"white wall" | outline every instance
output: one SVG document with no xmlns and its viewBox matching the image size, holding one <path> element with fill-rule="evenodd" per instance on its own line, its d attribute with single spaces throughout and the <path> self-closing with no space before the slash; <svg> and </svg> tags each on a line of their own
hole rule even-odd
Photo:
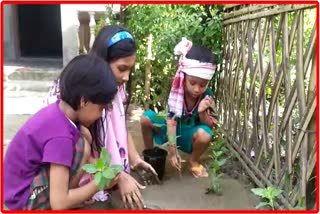
<svg viewBox="0 0 320 214">
<path fill-rule="evenodd" d="M 71 4 L 62 4 L 60 5 L 61 11 L 61 24 L 62 34 L 63 56 L 63 65 L 65 65 L 74 57 L 79 54 L 78 53 L 79 42 L 78 39 L 78 26 L 79 24 L 77 16 L 77 11 L 75 6 Z"/>
<path fill-rule="evenodd" d="M 64 66 L 73 58 L 78 55 L 79 47 L 78 29 L 79 25 L 78 16 L 78 11 L 106 11 L 105 6 L 105 5 L 98 4 L 100 5 L 94 4 L 62 4 L 60 5 L 61 9 L 61 26 L 62 30 L 63 52 L 63 64 Z"/>
</svg>

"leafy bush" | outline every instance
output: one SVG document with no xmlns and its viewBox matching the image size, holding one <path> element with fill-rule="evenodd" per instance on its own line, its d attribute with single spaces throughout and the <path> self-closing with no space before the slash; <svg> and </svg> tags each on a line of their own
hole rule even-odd
<svg viewBox="0 0 320 214">
<path fill-rule="evenodd" d="M 184 36 L 191 40 L 194 44 L 209 48 L 217 57 L 220 63 L 222 59 L 222 5 L 202 5 L 198 4 L 192 5 L 176 5 L 172 4 L 158 5 L 128 5 L 123 15 L 125 20 L 121 24 L 115 20 L 116 16 L 111 13 L 110 19 L 112 23 L 116 23 L 122 25 L 127 28 L 132 32 L 136 39 L 138 47 L 136 68 L 131 77 L 131 91 L 133 95 L 132 100 L 137 104 L 143 104 L 144 93 L 145 68 L 147 60 L 147 40 L 149 35 L 153 34 L 152 53 L 151 88 L 149 102 L 151 109 L 158 111 L 163 110 L 165 107 L 171 85 L 171 81 L 177 67 L 177 57 L 174 56 L 173 51 L 174 47 Z"/>
</svg>

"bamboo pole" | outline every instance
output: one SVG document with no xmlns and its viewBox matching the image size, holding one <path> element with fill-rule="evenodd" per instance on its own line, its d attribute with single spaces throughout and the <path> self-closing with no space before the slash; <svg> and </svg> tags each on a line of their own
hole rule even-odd
<svg viewBox="0 0 320 214">
<path fill-rule="evenodd" d="M 255 165 L 257 168 L 259 164 L 263 153 L 261 152 L 264 151 L 264 158 L 267 158 L 267 138 L 266 119 L 266 112 L 265 99 L 264 97 L 262 104 L 262 118 L 261 122 L 262 126 L 262 139 L 261 139 L 263 146 L 262 145 L 259 154 L 258 152 L 258 156 L 255 160 Z M 263 48 L 261 41 L 261 28 L 259 24 L 258 29 L 259 27 L 258 34 L 258 66 L 260 73 L 260 82 L 262 81 L 263 75 L 263 62 L 262 58 Z M 265 96 L 265 94 L 262 95 Z M 267 27 L 267 22 L 266 25 Z"/>
<path fill-rule="evenodd" d="M 224 46 L 224 61 L 225 67 L 223 80 L 223 87 L 225 88 L 227 84 L 227 78 L 228 72 L 227 74 L 229 61 L 228 58 L 230 50 L 229 33 L 230 31 L 227 29 L 231 27 L 231 25 L 229 26 L 224 27 L 225 30 L 226 28 L 225 33 L 226 41 L 228 45 L 227 46 L 229 47 Z M 224 99 L 224 105 L 223 124 L 226 125 L 227 125 L 227 112 L 228 108 L 227 101 L 228 103 L 227 99 Z M 226 93 L 224 89 L 224 95 Z M 226 97 L 225 95 L 224 97 Z"/>
<path fill-rule="evenodd" d="M 306 102 L 305 100 L 304 83 L 304 82 L 303 49 L 303 15 L 304 13 L 302 9 L 300 12 L 299 10 L 299 22 L 297 36 L 297 57 L 296 72 L 297 88 L 299 101 L 299 105 L 300 121 L 302 118 L 303 113 L 304 115 Z M 306 185 L 307 181 L 306 178 L 307 156 L 307 152 L 308 142 L 307 135 L 304 135 L 300 153 L 300 167 L 301 181 L 300 186 L 301 184 L 300 191 L 301 197 L 307 198 L 306 197 Z M 305 202 L 303 206 L 306 206 Z"/>
<path fill-rule="evenodd" d="M 242 55 L 240 51 L 238 54 L 238 39 L 236 39 L 235 44 L 235 49 L 237 52 L 237 59 L 235 75 L 235 82 L 232 93 L 231 93 L 234 98 L 235 96 L 236 101 L 238 101 L 239 97 L 238 95 L 240 90 L 239 89 L 239 83 L 240 71 L 239 73 L 241 59 Z M 238 123 L 240 122 L 239 117 L 240 111 L 238 106 L 236 106 L 236 108 L 237 112 L 236 112 L 234 125 L 233 130 L 233 135 L 234 139 L 238 141 L 239 140 Z M 238 27 L 235 31 L 235 38 L 237 38 L 238 37 L 239 29 Z"/>
<path fill-rule="evenodd" d="M 275 98 L 274 102 L 275 108 L 273 112 L 274 121 L 273 132 L 273 154 L 274 158 L 275 176 L 276 181 L 280 180 L 279 179 L 280 165 L 280 161 L 278 145 L 279 144 L 277 136 L 278 136 L 278 110 L 277 99 L 280 86 L 280 83 L 279 86 L 276 90 L 277 91 L 273 95 Z M 276 49 L 274 39 L 274 31 L 273 27 L 274 25 L 273 16 L 271 19 L 270 49 L 271 72 L 273 77 L 272 78 L 273 84 L 276 85 L 277 68 L 276 57 Z M 269 115 L 271 115 L 272 109 L 270 112 L 269 110 Z M 280 80 L 278 80 L 279 84 Z M 272 106 L 270 103 L 270 107 Z"/>
<path fill-rule="evenodd" d="M 260 105 L 262 97 L 263 97 L 262 94 L 265 93 L 265 87 L 263 87 L 267 84 L 267 80 L 269 76 L 271 69 L 270 60 L 267 65 L 266 71 L 260 87 L 258 105 Z M 280 34 L 281 30 L 281 25 L 283 21 L 283 16 L 281 16 L 279 24 L 277 31 L 277 34 L 275 40 L 275 47 L 278 47 Z M 267 122 L 267 127 L 269 127 L 269 122 Z"/>
<path fill-rule="evenodd" d="M 232 125 L 233 125 L 232 121 L 234 117 L 234 109 L 232 95 L 231 96 L 232 88 L 234 83 L 233 82 L 233 62 L 236 54 L 236 50 L 235 49 L 233 45 L 232 52 L 230 61 L 229 74 L 229 82 L 228 86 L 229 98 L 229 113 L 228 128 L 229 133 L 232 129 Z M 233 36 L 233 41 L 235 42 L 236 39 L 234 34 L 232 34 Z M 234 26 L 236 25 L 233 25 L 233 32 L 234 30 Z"/>
<path fill-rule="evenodd" d="M 152 50 L 152 42 L 153 38 L 151 33 L 148 37 L 147 48 L 147 59 L 145 71 L 145 86 L 144 105 L 144 109 L 147 110 L 149 109 L 150 91 L 151 74 L 151 70 Z"/>
<path fill-rule="evenodd" d="M 287 125 L 286 121 L 287 122 L 290 116 L 295 103 L 297 97 L 296 84 L 297 81 L 295 79 L 295 81 L 292 86 L 292 87 L 288 100 L 290 100 L 289 106 L 288 103 L 285 108 L 285 114 L 283 117 L 283 119 L 281 125 L 280 124 L 281 130 Z M 315 31 L 315 27 L 314 25 L 309 41 L 308 46 L 306 50 L 307 52 L 305 55 L 304 60 L 306 66 L 308 63 L 311 59 L 311 54 L 314 53 L 314 49 L 316 36 Z M 289 38 L 289 54 L 291 54 L 291 52 L 293 45 L 295 31 L 298 23 L 297 20 L 298 20 L 297 16 L 295 16 L 294 27 L 291 28 L 291 32 Z M 304 65 L 304 68 L 305 74 L 307 69 Z"/>
<path fill-rule="evenodd" d="M 224 5 L 224 10 L 229 9 L 240 5 L 242 4 L 226 4 L 228 5 Z"/>
<path fill-rule="evenodd" d="M 284 77 L 285 95 L 286 101 L 288 101 L 288 99 L 290 92 L 291 79 L 289 73 L 288 75 L 289 69 L 289 61 L 288 32 L 288 13 L 285 13 L 283 28 L 282 43 L 283 43 L 282 52 L 282 69 Z M 290 174 L 292 171 L 291 155 L 292 151 L 292 136 L 291 132 L 292 128 L 292 122 L 291 118 L 290 118 L 288 126 L 286 130 L 287 151 L 287 155 L 288 171 Z"/>
<path fill-rule="evenodd" d="M 238 16 L 245 15 L 249 13 L 255 12 L 259 10 L 265 9 L 265 8 L 274 6 L 274 4 L 266 4 L 262 5 L 255 5 L 253 6 L 251 5 L 242 9 L 230 12 L 231 13 L 226 13 L 223 15 L 223 19 L 226 20 L 232 18 L 234 18 Z"/>
<path fill-rule="evenodd" d="M 244 45 L 245 38 L 243 33 L 242 33 L 242 52 L 243 66 L 244 70 L 244 74 L 242 82 L 242 87 L 244 95 L 244 124 L 242 134 L 242 138 L 240 142 L 241 148 L 241 150 L 244 142 L 246 143 L 248 142 L 247 133 L 248 128 L 247 121 L 247 102 L 246 81 L 246 77 L 248 69 L 247 64 L 245 57 L 246 56 L 245 51 L 245 43 Z M 244 26 L 242 21 L 242 32 L 243 32 L 244 32 Z"/>
<path fill-rule="evenodd" d="M 283 73 L 281 72 L 279 72 L 276 78 L 276 84 L 273 85 L 272 92 L 271 101 L 269 107 L 267 119 L 267 123 L 266 125 L 267 129 L 268 129 L 271 123 L 272 113 L 273 115 L 274 108 L 279 91 L 280 87 L 280 82 L 282 78 Z M 263 80 L 262 89 L 259 94 L 259 99 L 258 103 L 260 104 L 261 100 L 261 92 L 264 92 L 264 89 L 267 81 L 267 77 L 269 76 L 271 70 L 271 66 L 276 66 L 276 62 L 271 65 L 271 59 L 268 64 L 267 69 L 265 76 Z M 275 50 L 279 42 L 280 33 L 281 31 L 281 27 L 283 22 L 284 16 L 282 15 L 280 20 L 275 41 Z M 274 161 L 278 161 L 276 160 L 275 160 L 273 155 L 272 155 L 270 163 L 268 167 L 267 166 L 267 171 L 266 176 L 269 177 L 272 170 L 272 166 Z M 271 44 L 269 45 L 272 45 L 272 41 Z"/>
<path fill-rule="evenodd" d="M 227 84 L 225 84 L 225 88 L 228 88 L 229 86 L 231 81 L 230 80 L 231 76 L 230 72 L 232 68 L 232 64 L 229 62 L 231 62 L 233 55 L 232 57 L 233 52 L 231 52 L 232 40 L 232 36 L 231 32 L 232 32 L 231 30 L 229 31 L 228 36 L 228 56 L 228 67 L 226 75 Z M 231 106 L 230 101 L 231 103 L 230 99 L 227 99 L 226 102 L 227 106 L 226 112 L 227 110 L 226 116 L 227 114 L 226 120 L 228 122 L 224 124 L 228 127 L 229 127 L 230 121 L 230 110 L 231 112 L 230 104 Z M 231 29 L 232 29 L 232 26 L 230 26 L 230 30 Z M 229 91 L 226 93 L 230 93 Z"/>
<path fill-rule="evenodd" d="M 314 4 L 302 4 L 300 5 L 287 5 L 276 8 L 269 10 L 260 12 L 253 14 L 246 15 L 232 19 L 229 19 L 225 21 L 223 21 L 223 25 L 226 25 L 231 24 L 245 20 L 249 20 L 254 19 L 261 18 L 269 16 L 273 16 L 277 15 L 281 13 L 290 12 L 292 11 L 316 7 L 316 5 Z"/>
<path fill-rule="evenodd" d="M 284 130 L 286 126 L 289 126 L 290 116 L 295 103 L 297 98 L 296 81 L 293 84 L 288 100 L 289 104 L 288 103 L 285 107 L 283 118 L 283 119 L 280 125 L 280 130 Z M 315 31 L 315 27 L 314 27 L 310 36 L 307 48 L 306 47 L 306 52 L 304 55 L 304 75 L 306 76 L 308 65 L 310 64 L 311 58 L 311 57 L 315 58 L 315 40 L 316 36 Z M 284 180 L 284 175 L 283 175 L 280 182 L 280 187 L 282 188 Z M 291 158 L 291 165 L 293 162 L 292 157 Z M 291 153 L 290 155 L 292 156 L 292 150 L 291 148 Z M 311 100 L 307 102 L 310 104 Z M 279 136 L 280 139 L 283 136 Z M 290 135 L 291 133 L 291 129 L 290 129 Z M 312 78 L 310 75 L 310 79 Z M 282 133 L 282 132 L 283 131 L 279 132 Z"/>
<path fill-rule="evenodd" d="M 313 153 L 310 158 L 307 165 L 308 166 L 307 177 L 306 179 L 309 180 L 313 170 L 315 166 L 316 160 L 316 153 L 315 148 L 314 146 Z M 292 192 L 291 196 L 289 198 L 290 203 L 294 205 L 295 204 L 296 204 L 299 199 L 298 197 L 300 194 L 299 188 L 300 186 L 298 185 L 297 184 Z"/>
<path fill-rule="evenodd" d="M 282 50 L 282 70 L 284 78 L 285 98 L 286 103 L 289 102 L 290 89 L 291 81 L 289 65 L 289 43 L 288 38 L 289 40 L 288 29 L 288 13 L 285 13 L 283 28 L 282 33 L 283 31 L 282 40 L 283 45 Z M 286 164 L 288 168 L 288 172 L 284 169 L 284 173 L 288 173 L 289 181 L 287 187 L 287 192 L 293 191 L 292 190 L 292 184 L 293 180 L 292 169 L 292 142 L 293 144 L 292 137 L 292 119 L 290 118 L 288 122 L 287 128 L 286 131 Z M 280 126 L 280 133 L 282 133 L 281 124 Z M 279 136 L 279 139 L 281 139 L 281 136 Z M 284 179 L 285 175 L 283 175 Z"/>
<path fill-rule="evenodd" d="M 247 108 L 249 112 L 250 110 L 250 102 L 252 102 L 252 109 L 251 113 L 252 117 L 252 123 L 253 127 L 247 150 L 247 155 L 251 156 L 252 145 L 254 145 L 258 143 L 257 121 L 255 117 L 256 113 L 256 104 L 255 95 L 253 97 L 249 92 L 248 100 L 248 104 Z M 248 32 L 247 36 L 248 40 L 248 65 L 250 72 L 250 78 L 251 82 L 250 86 L 254 91 L 254 87 L 256 78 L 256 70 L 253 65 L 253 48 L 252 48 L 255 35 L 252 39 L 252 36 L 250 32 L 252 31 L 252 21 L 249 21 L 248 26 Z M 255 94 L 255 92 L 256 91 L 251 92 Z"/>
<path fill-rule="evenodd" d="M 314 95 L 316 92 L 316 60 L 317 59 L 313 58 L 311 67 L 311 71 L 309 81 L 309 85 L 307 99 L 307 103 L 311 102 L 313 100 L 311 100 Z M 308 157 L 311 152 L 312 152 L 312 148 L 316 143 L 316 133 L 309 133 L 308 152 Z M 314 114 L 309 125 L 308 126 L 308 130 L 316 130 L 317 126 L 316 125 L 316 115 L 314 112 Z"/>
<path fill-rule="evenodd" d="M 310 122 L 314 112 L 315 112 L 316 108 L 316 95 L 314 95 L 312 101 L 313 99 L 313 101 L 309 103 L 306 109 L 305 113 L 301 118 L 301 124 L 299 130 L 301 130 L 295 138 L 294 140 L 295 144 L 292 157 L 294 161 L 295 157 L 296 158 L 300 145 L 305 133 L 306 128 L 308 127 L 309 123 Z"/>
</svg>

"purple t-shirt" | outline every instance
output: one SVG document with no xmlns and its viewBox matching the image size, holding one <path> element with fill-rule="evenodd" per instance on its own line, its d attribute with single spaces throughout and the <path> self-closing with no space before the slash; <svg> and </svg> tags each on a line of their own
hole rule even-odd
<svg viewBox="0 0 320 214">
<path fill-rule="evenodd" d="M 30 186 L 34 178 L 43 166 L 47 165 L 50 163 L 60 164 L 71 168 L 76 142 L 79 140 L 80 134 L 79 130 L 74 126 L 59 108 L 59 100 L 57 102 L 49 105 L 38 112 L 34 115 L 22 126 L 8 146 L 4 161 L 4 203 L 9 209 L 20 210 L 25 206 L 30 196 Z"/>
</svg>

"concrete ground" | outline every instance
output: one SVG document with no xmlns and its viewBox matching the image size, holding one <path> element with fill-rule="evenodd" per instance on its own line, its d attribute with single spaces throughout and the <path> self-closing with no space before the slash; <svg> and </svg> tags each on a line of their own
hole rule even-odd
<svg viewBox="0 0 320 214">
<path fill-rule="evenodd" d="M 179 177 L 167 161 L 165 174 L 162 185 L 155 185 L 149 186 L 142 192 L 146 205 L 153 209 L 176 210 L 176 209 L 191 210 L 248 210 L 253 209 L 259 203 L 259 199 L 254 196 L 250 191 L 250 184 L 241 180 L 232 179 L 226 175 L 222 178 L 223 194 L 220 196 L 209 194 L 205 194 L 209 182 L 208 178 L 197 179 L 192 177 L 185 168 L 182 178 Z M 47 66 L 40 67 L 24 63 L 17 65 L 25 69 L 13 68 L 14 64 L 10 64 L 11 67 L 5 67 L 5 72 L 9 78 L 5 81 L 4 102 L 4 137 L 3 151 L 6 152 L 7 146 L 14 135 L 21 125 L 33 114 L 43 106 L 42 100 L 49 88 L 53 79 L 58 75 L 61 68 L 52 62 L 48 62 Z M 141 153 L 143 149 L 143 144 L 139 122 L 140 115 L 144 110 L 137 108 L 132 110 L 132 115 L 128 122 L 128 128 L 132 135 L 138 151 Z M 117 209 L 121 208 L 120 199 L 118 194 L 114 193 L 112 198 L 108 202 L 100 203 L 84 208 L 87 209 Z M 31 72 L 31 77 L 26 73 Z M 49 70 L 49 74 L 45 72 Z M 182 157 L 186 157 L 184 153 Z"/>
</svg>

